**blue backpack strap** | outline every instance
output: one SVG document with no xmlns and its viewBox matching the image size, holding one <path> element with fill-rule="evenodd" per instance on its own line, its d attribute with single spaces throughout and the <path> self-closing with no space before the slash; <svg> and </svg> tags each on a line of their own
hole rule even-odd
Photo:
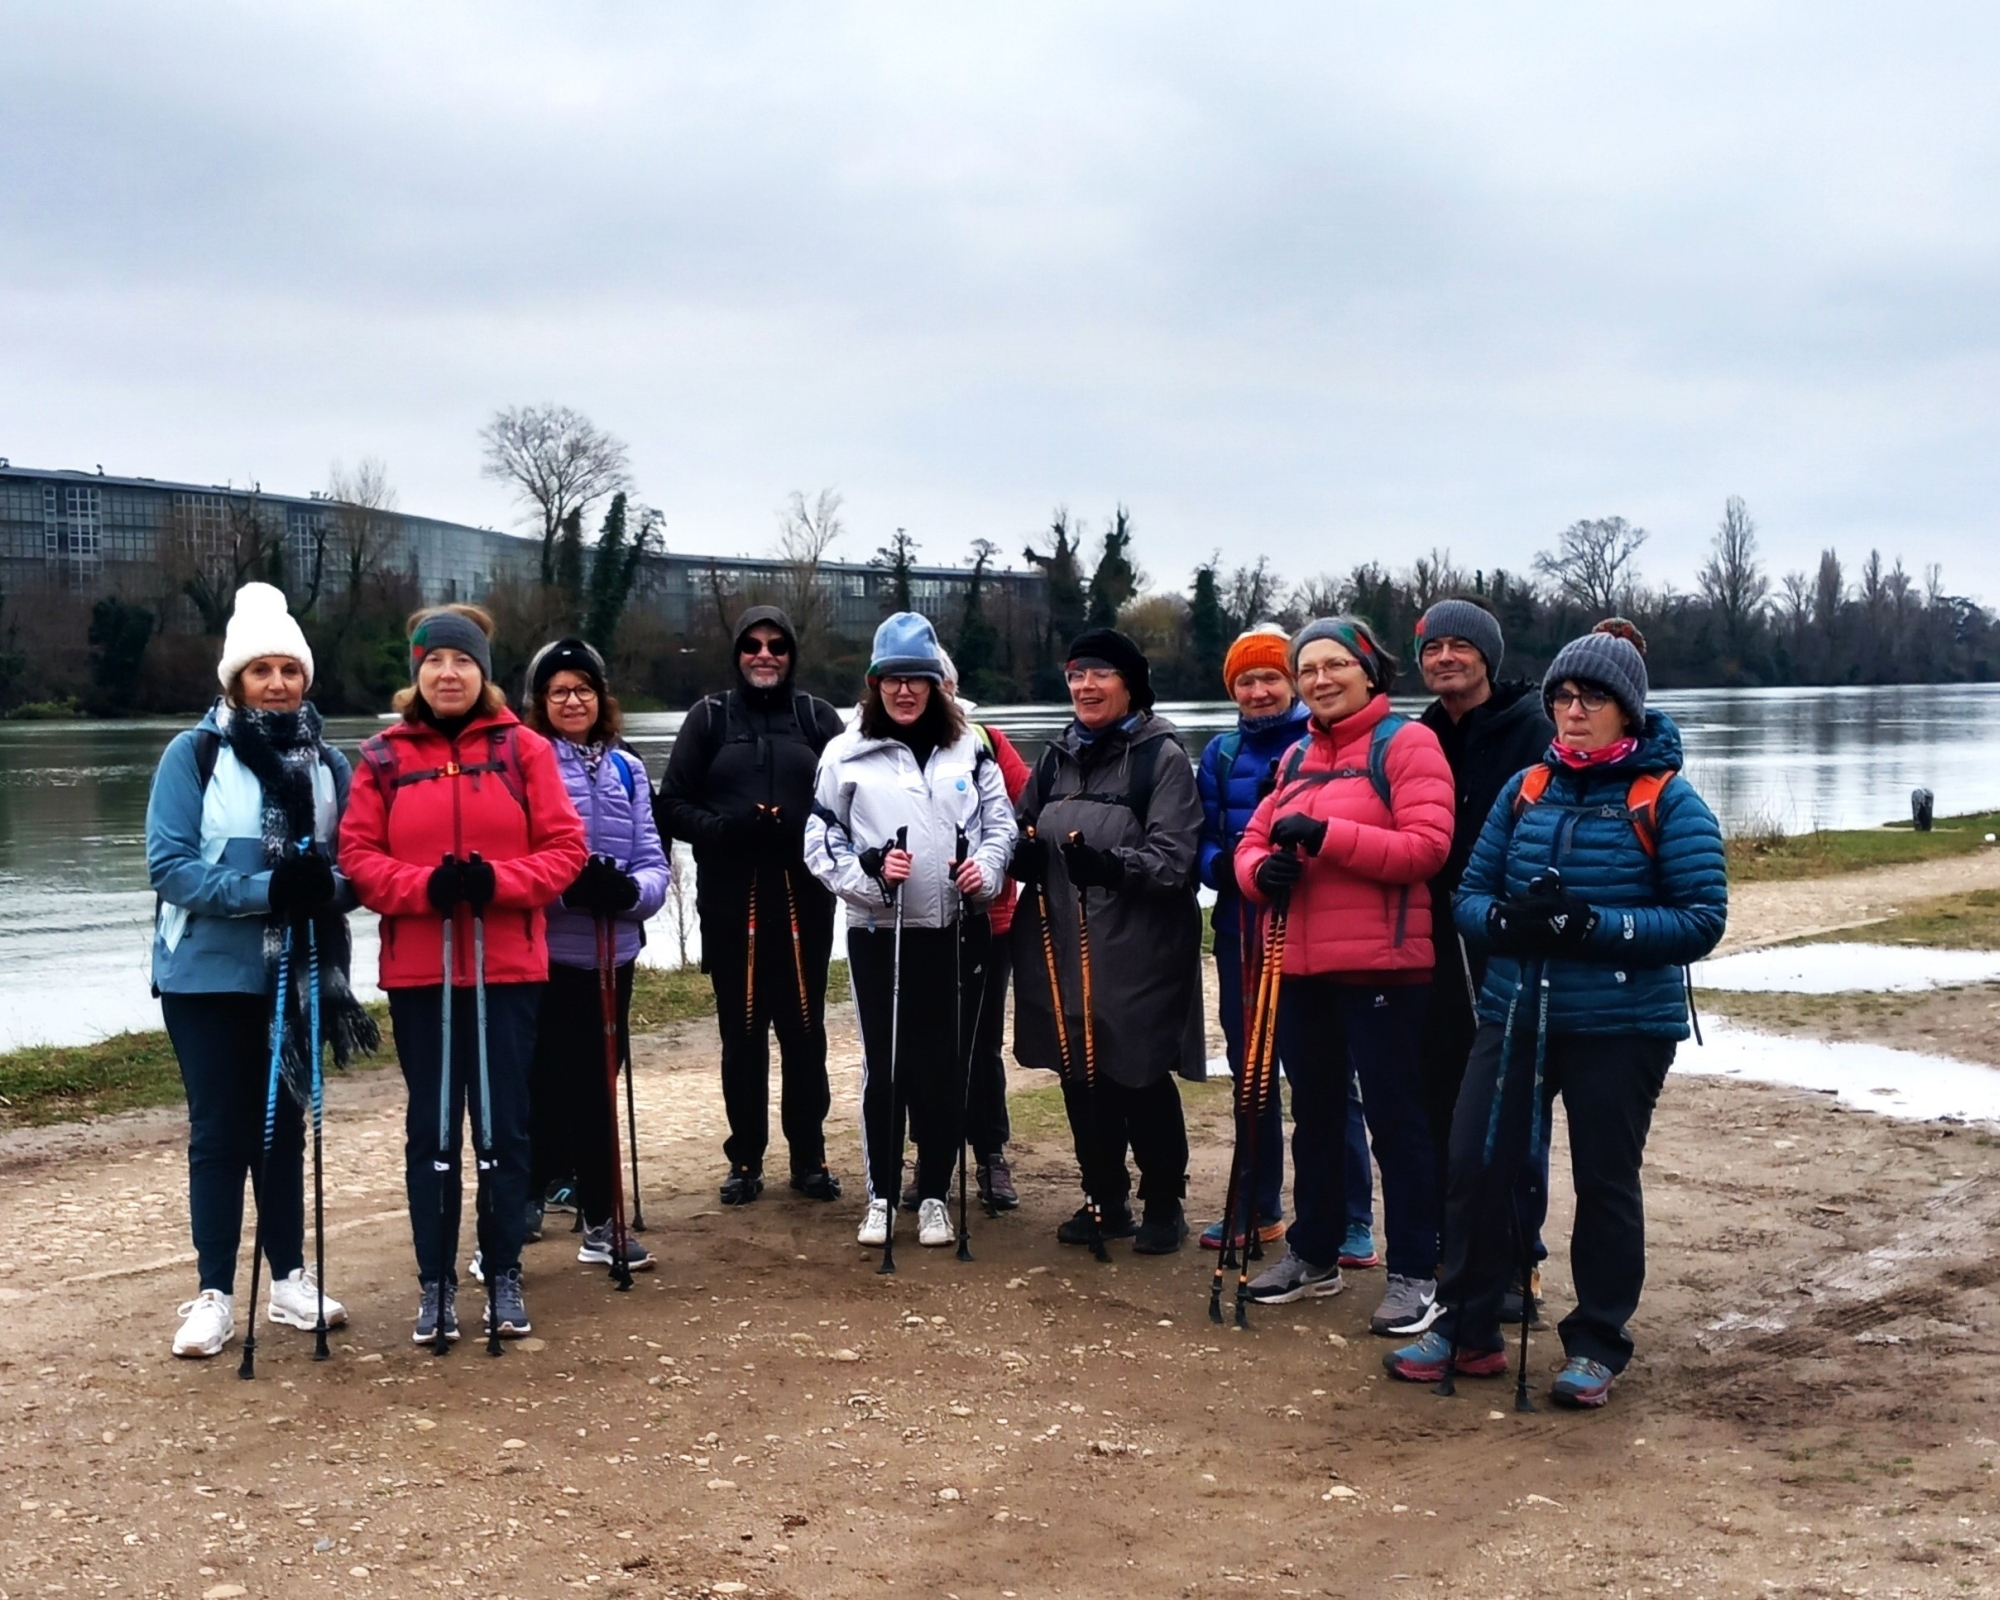
<svg viewBox="0 0 2000 1600">
<path fill-rule="evenodd" d="M 1378 724 L 1372 736 L 1369 753 L 1368 770 L 1370 781 L 1383 805 L 1393 813 L 1390 782 L 1387 770 L 1388 751 L 1393 738 L 1410 719 L 1399 713 L 1391 712 Z"/>
<path fill-rule="evenodd" d="M 631 761 L 621 749 L 614 748 L 608 752 L 615 765 L 620 777 L 628 802 L 634 801 L 636 794 L 636 782 L 632 770 Z"/>
</svg>

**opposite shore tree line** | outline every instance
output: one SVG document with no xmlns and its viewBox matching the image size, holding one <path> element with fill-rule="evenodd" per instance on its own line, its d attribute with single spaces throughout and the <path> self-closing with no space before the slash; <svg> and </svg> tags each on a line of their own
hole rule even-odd
<svg viewBox="0 0 2000 1600">
<path fill-rule="evenodd" d="M 1042 579 L 1039 605 L 1002 604 L 991 578 L 1002 547 L 976 540 L 941 601 L 921 586 L 922 542 L 900 527 L 866 559 L 879 573 L 874 610 L 928 609 L 955 656 L 968 693 L 987 703 L 1060 700 L 1062 643 L 1087 625 L 1116 623 L 1148 651 L 1163 698 L 1216 698 L 1227 643 L 1246 626 L 1272 619 L 1292 627 L 1317 614 L 1358 612 L 1404 650 L 1418 615 L 1445 594 L 1476 596 L 1503 621 L 1512 676 L 1537 673 L 1565 640 L 1606 614 L 1626 615 L 1648 636 L 1652 677 L 1660 687 L 1834 685 L 1985 681 L 2000 675 L 1995 616 L 1975 600 L 1949 592 L 1935 564 L 1916 574 L 1874 550 L 1851 566 L 1829 548 L 1813 570 L 1768 574 L 1748 507 L 1733 496 L 1725 503 L 1693 589 L 1645 582 L 1639 560 L 1649 533 L 1617 516 L 1574 521 L 1522 573 L 1467 565 L 1439 550 L 1398 568 L 1370 558 L 1306 576 L 1288 577 L 1268 558 L 1226 566 L 1218 556 L 1196 568 L 1183 588 L 1154 587 L 1138 564 L 1134 518 L 1121 504 L 1096 531 L 1060 506 L 1019 555 Z M 165 528 L 149 593 L 0 596 L 0 710 L 10 715 L 189 713 L 212 698 L 214 653 L 238 585 L 254 579 L 278 583 L 291 598 L 316 655 L 316 699 L 329 712 L 377 712 L 406 678 L 403 623 L 421 596 L 391 552 L 396 497 L 384 465 L 371 460 L 330 475 L 323 518 L 303 546 L 249 496 L 232 500 L 219 526 Z M 757 577 L 747 583 L 716 569 L 687 626 L 674 630 L 645 600 L 646 558 L 664 548 L 665 517 L 635 495 L 626 445 L 568 407 L 527 405 L 498 412 L 482 432 L 483 472 L 511 487 L 540 546 L 522 575 L 501 578 L 486 598 L 500 625 L 495 671 L 512 687 L 537 643 L 563 632 L 578 632 L 603 649 L 627 700 L 681 707 L 723 678 L 734 613 L 757 600 L 785 604 L 800 629 L 809 687 L 849 695 L 866 664 L 867 632 L 839 607 L 827 568 L 845 534 L 838 491 L 793 492 Z"/>
</svg>

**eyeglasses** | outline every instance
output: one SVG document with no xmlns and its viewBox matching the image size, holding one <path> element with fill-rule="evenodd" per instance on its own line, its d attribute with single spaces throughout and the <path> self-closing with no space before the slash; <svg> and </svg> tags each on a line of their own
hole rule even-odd
<svg viewBox="0 0 2000 1600">
<path fill-rule="evenodd" d="M 597 700 L 597 693 L 593 688 L 586 686 L 578 687 L 556 687 L 545 690 L 546 699 L 550 702 L 559 704 L 573 702 L 579 703 Z"/>
<path fill-rule="evenodd" d="M 1086 685 L 1097 687 L 1107 686 L 1120 676 L 1114 668 L 1071 668 L 1066 670 L 1065 682 L 1072 687 Z"/>
<path fill-rule="evenodd" d="M 1579 705 L 1587 713 L 1595 713 L 1605 708 L 1613 698 L 1607 691 L 1594 688 L 1573 689 L 1559 688 L 1550 694 L 1550 704 L 1557 711 L 1567 710 L 1573 704 Z"/>
<path fill-rule="evenodd" d="M 739 642 L 739 653 L 746 657 L 754 657 L 760 655 L 768 655 L 774 658 L 782 658 L 790 655 L 791 647 L 789 642 L 782 638 L 767 640 L 751 638 Z"/>
<path fill-rule="evenodd" d="M 1352 659 L 1331 659 L 1317 662 L 1309 666 L 1303 665 L 1298 669 L 1298 676 L 1302 681 L 1330 677 L 1358 668 L 1361 663 Z"/>
<path fill-rule="evenodd" d="M 883 677 L 880 681 L 883 691 L 894 694 L 918 692 L 920 687 L 928 687 L 932 681 L 927 678 L 890 675 Z"/>
</svg>

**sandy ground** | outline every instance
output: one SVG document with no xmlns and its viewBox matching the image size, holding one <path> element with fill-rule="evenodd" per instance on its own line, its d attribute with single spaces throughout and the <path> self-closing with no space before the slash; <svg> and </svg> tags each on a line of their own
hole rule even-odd
<svg viewBox="0 0 2000 1600">
<path fill-rule="evenodd" d="M 330 1281 L 355 1312 L 326 1366 L 310 1361 L 310 1336 L 268 1327 L 254 1384 L 237 1380 L 235 1358 L 177 1363 L 166 1354 L 177 1301 L 192 1290 L 179 1120 L 159 1114 L 0 1140 L 0 1184 L 17 1225 L 0 1237 L 0 1406 L 10 1421 L 0 1465 L 0 1595 L 555 1594 L 998 1597 L 1131 1595 L 1562 1596 L 1966 1595 L 2000 1593 L 1994 1484 L 2000 1147 L 1983 1131 L 1892 1123 L 1794 1092 L 1693 1078 L 1670 1080 L 1649 1153 L 1650 1283 L 1634 1327 L 1641 1354 L 1602 1414 L 1513 1413 L 1511 1383 L 1464 1382 L 1455 1400 L 1389 1382 L 1366 1326 L 1381 1275 L 1354 1272 L 1342 1297 L 1259 1313 L 1249 1334 L 1211 1327 L 1204 1312 L 1211 1256 L 1093 1261 L 1050 1238 L 1076 1193 L 1060 1138 L 1020 1143 L 1021 1213 L 975 1224 L 973 1264 L 905 1242 L 891 1279 L 851 1243 L 858 1205 L 813 1206 L 779 1190 L 741 1213 L 716 1209 L 720 1115 L 707 1032 L 644 1040 L 638 1074 L 648 1240 L 663 1266 L 621 1296 L 555 1232 L 527 1253 L 536 1336 L 491 1361 L 471 1339 L 442 1362 L 407 1341 L 414 1289 L 400 1188 L 400 1084 L 384 1073 L 337 1086 L 330 1125 Z M 1767 935 L 1923 893 L 1873 876 L 1747 897 Z M 1191 1093 L 1196 1214 L 1217 1204 L 1228 1160 L 1221 1098 Z M 852 1037 L 836 1041 L 836 1164 L 854 1171 Z M 1547 1290 L 1564 1310 L 1567 1185 L 1558 1178 Z M 1538 1392 L 1558 1363 L 1550 1332 L 1530 1356 Z"/>
<path fill-rule="evenodd" d="M 1899 867 L 1880 868 L 1816 880 L 1732 885 L 1729 922 L 1721 953 L 1860 926 L 1899 914 L 1917 902 L 1975 890 L 2000 887 L 2000 847 L 1970 855 Z"/>
</svg>

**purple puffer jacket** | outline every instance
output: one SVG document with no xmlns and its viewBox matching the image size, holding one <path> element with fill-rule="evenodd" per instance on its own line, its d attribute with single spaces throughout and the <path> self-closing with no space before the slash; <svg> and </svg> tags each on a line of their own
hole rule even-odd
<svg viewBox="0 0 2000 1600">
<path fill-rule="evenodd" d="M 654 821 L 650 783 L 641 758 L 623 747 L 600 760 L 593 779 L 580 748 L 560 737 L 550 737 L 561 776 L 585 828 L 587 847 L 591 855 L 608 855 L 639 884 L 638 903 L 616 917 L 617 962 L 621 965 L 635 959 L 641 943 L 640 925 L 662 908 L 669 888 L 670 868 Z M 546 908 L 549 959 L 565 966 L 590 969 L 597 965 L 596 917 L 588 913 L 568 910 L 559 899 Z"/>
</svg>

